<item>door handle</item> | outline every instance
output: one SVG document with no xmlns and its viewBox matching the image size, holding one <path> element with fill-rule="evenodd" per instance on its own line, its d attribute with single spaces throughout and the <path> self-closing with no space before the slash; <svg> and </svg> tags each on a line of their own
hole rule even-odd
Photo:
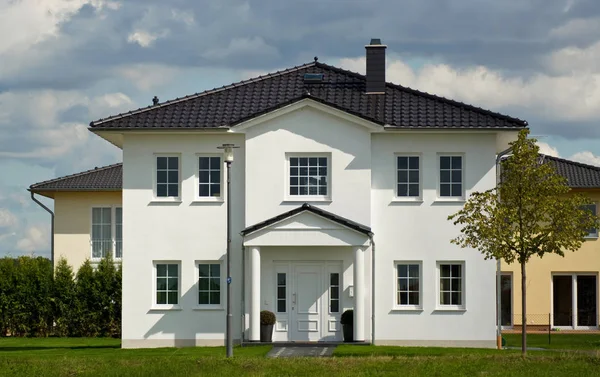
<svg viewBox="0 0 600 377">
<path fill-rule="evenodd" d="M 292 304 L 294 304 L 295 306 L 296 302 L 296 293 L 293 293 L 292 296 Z"/>
</svg>

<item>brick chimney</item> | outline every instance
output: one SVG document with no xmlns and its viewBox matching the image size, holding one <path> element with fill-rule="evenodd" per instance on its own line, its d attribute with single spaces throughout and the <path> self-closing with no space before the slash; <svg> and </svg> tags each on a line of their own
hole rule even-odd
<svg viewBox="0 0 600 377">
<path fill-rule="evenodd" d="M 386 45 L 381 44 L 381 40 L 377 38 L 378 39 L 371 39 L 370 44 L 365 46 L 366 50 L 366 94 L 385 94 L 386 81 L 385 80 L 385 70 L 386 66 L 385 55 Z"/>
</svg>

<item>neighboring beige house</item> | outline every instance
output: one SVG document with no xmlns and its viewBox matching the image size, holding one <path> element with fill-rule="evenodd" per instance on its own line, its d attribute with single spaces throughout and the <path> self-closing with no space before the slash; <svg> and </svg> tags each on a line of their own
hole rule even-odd
<svg viewBox="0 0 600 377">
<path fill-rule="evenodd" d="M 63 256 L 76 271 L 86 259 L 90 259 L 93 263 L 97 263 L 105 254 L 110 253 L 116 261 L 120 261 L 122 253 L 122 165 L 120 163 L 46 181 L 32 185 L 29 190 L 33 193 L 54 199 L 55 226 L 54 233 L 54 264 Z"/>
<path fill-rule="evenodd" d="M 590 229 L 588 236 L 580 249 L 574 253 L 566 252 L 564 258 L 555 254 L 547 255 L 543 258 L 533 257 L 527 265 L 527 324 L 533 329 L 547 329 L 549 324 L 554 328 L 577 330 L 597 329 L 599 322 L 598 304 L 600 300 L 598 285 L 600 268 L 600 242 L 598 238 L 598 229 Z M 545 160 L 553 165 L 558 173 L 567 179 L 572 193 L 585 193 L 594 203 L 588 208 L 598 215 L 597 207 L 600 200 L 600 168 L 550 156 L 545 156 Z M 509 265 L 502 263 L 502 322 L 505 327 L 518 327 L 522 324 L 521 283 L 520 265 L 516 263 Z"/>
</svg>

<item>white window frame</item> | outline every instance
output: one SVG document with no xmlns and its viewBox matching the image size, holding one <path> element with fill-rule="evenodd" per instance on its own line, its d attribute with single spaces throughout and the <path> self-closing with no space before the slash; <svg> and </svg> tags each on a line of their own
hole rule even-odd
<svg viewBox="0 0 600 377">
<path fill-rule="evenodd" d="M 392 200 L 399 202 L 423 202 L 423 158 L 421 153 L 401 153 L 399 152 L 394 154 L 394 181 L 395 183 L 393 189 L 394 195 Z M 418 196 L 398 196 L 398 157 L 417 157 L 419 160 L 419 191 Z"/>
<path fill-rule="evenodd" d="M 151 310 L 182 310 L 181 300 L 182 302 L 182 292 L 181 287 L 182 275 L 181 260 L 152 260 L 152 281 L 151 288 L 152 286 L 151 297 Z M 158 304 L 156 300 L 157 292 L 157 264 L 173 264 L 178 265 L 178 304 Z"/>
<path fill-rule="evenodd" d="M 284 201 L 291 202 L 328 202 L 332 200 L 332 156 L 330 152 L 314 153 L 294 153 L 290 152 L 285 154 L 286 163 L 285 164 L 285 172 L 284 176 L 285 182 L 285 186 Z M 323 158 L 327 158 L 327 195 L 290 195 L 290 158 L 312 158 L 310 157 Z"/>
<path fill-rule="evenodd" d="M 195 156 L 196 161 L 195 164 L 195 176 L 194 202 L 224 202 L 225 196 L 226 185 L 225 178 L 225 162 L 222 154 L 214 153 L 196 153 Z M 200 166 L 200 157 L 216 157 L 220 158 L 221 162 L 220 167 L 221 187 L 219 196 L 200 196 L 199 188 L 200 182 L 199 176 Z"/>
<path fill-rule="evenodd" d="M 596 293 L 598 294 L 600 287 L 600 277 L 598 273 L 592 272 L 551 272 L 550 297 L 550 304 L 551 322 L 553 328 L 563 329 L 594 330 L 600 328 L 600 320 L 598 316 L 600 313 L 600 302 L 596 301 L 596 316 L 597 326 L 577 326 L 578 318 L 578 302 L 577 298 L 578 278 L 580 276 L 596 276 Z M 554 311 L 554 276 L 569 276 L 572 280 L 572 287 L 571 285 L 572 293 L 571 303 L 572 311 L 572 326 L 558 326 L 554 325 L 555 316 Z"/>
<path fill-rule="evenodd" d="M 436 310 L 441 311 L 466 311 L 466 275 L 467 277 L 466 268 L 466 262 L 459 260 L 442 260 L 436 262 Z M 445 264 L 454 265 L 462 265 L 461 272 L 462 270 L 461 279 L 461 305 L 442 305 L 440 293 L 441 293 L 441 280 L 440 282 L 441 275 L 440 266 Z"/>
<path fill-rule="evenodd" d="M 399 261 L 394 261 L 393 266 L 394 271 L 392 275 L 393 277 L 393 310 L 398 311 L 423 311 L 423 280 L 424 282 L 423 273 L 423 262 L 419 260 L 397 260 Z M 398 292 L 398 265 L 419 265 L 419 305 L 400 305 L 397 300 Z"/>
<path fill-rule="evenodd" d="M 182 157 L 181 153 L 153 153 L 153 175 L 152 202 L 181 202 L 182 194 Z M 157 158 L 160 157 L 178 157 L 178 197 L 158 197 L 157 192 L 157 173 L 158 169 Z"/>
<path fill-rule="evenodd" d="M 436 160 L 436 183 L 436 201 L 441 202 L 464 202 L 466 197 L 466 183 L 465 185 L 466 177 L 466 158 L 465 153 L 459 152 L 455 152 L 449 153 L 443 152 L 445 153 L 437 153 Z M 461 157 L 461 190 L 461 196 L 441 196 L 441 157 Z"/>
<path fill-rule="evenodd" d="M 111 208 L 111 248 L 110 252 L 113 259 L 113 261 L 120 262 L 123 258 L 116 258 L 116 244 L 117 240 L 116 235 L 116 212 L 117 208 L 120 208 L 122 212 L 123 210 L 121 205 L 110 205 L 102 204 L 100 205 L 91 205 L 89 210 L 90 228 L 89 234 L 90 254 L 90 261 L 93 263 L 101 262 L 102 258 L 98 258 L 93 256 L 93 240 L 92 236 L 93 232 L 93 210 L 96 208 Z M 120 240 L 123 242 L 123 239 Z"/>
<path fill-rule="evenodd" d="M 327 310 L 329 315 L 339 315 L 343 312 L 342 297 L 343 286 L 342 277 L 342 273 L 338 271 L 332 271 L 326 270 L 328 292 L 327 299 Z M 338 289 L 338 299 L 333 299 L 331 294 L 332 289 L 331 280 L 331 274 L 338 274 L 338 283 L 336 286 Z M 331 304 L 332 300 L 337 300 L 338 302 L 338 310 L 335 312 L 331 311 Z"/>
<path fill-rule="evenodd" d="M 226 285 L 226 278 L 225 276 L 226 272 L 223 266 L 223 260 L 196 260 L 194 264 L 195 268 L 194 270 L 196 294 L 195 295 L 195 306 L 192 308 L 195 310 L 224 310 L 224 305 Z M 220 304 L 201 304 L 197 301 L 199 301 L 199 293 L 200 289 L 199 282 L 199 264 L 218 264 L 220 269 Z"/>
<path fill-rule="evenodd" d="M 595 233 L 587 233 L 589 234 L 584 237 L 586 239 L 595 239 L 599 238 L 599 231 L 597 226 L 595 229 L 596 230 Z M 593 202 L 589 205 L 593 205 L 595 208 L 594 216 L 598 216 L 598 204 L 597 202 Z"/>
</svg>

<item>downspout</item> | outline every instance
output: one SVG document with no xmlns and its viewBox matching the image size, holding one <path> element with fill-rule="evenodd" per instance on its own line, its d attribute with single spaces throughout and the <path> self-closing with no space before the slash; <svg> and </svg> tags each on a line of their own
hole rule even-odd
<svg viewBox="0 0 600 377">
<path fill-rule="evenodd" d="M 502 350 L 501 317 L 501 259 L 497 257 L 496 276 L 496 298 L 497 302 L 496 304 L 497 326 L 497 348 Z M 503 156 L 508 154 L 513 148 L 508 148 L 497 155 L 495 164 L 496 170 L 496 184 L 498 201 L 500 201 L 500 192 L 498 189 L 498 187 L 501 182 L 501 176 L 499 166 L 500 161 Z"/>
<path fill-rule="evenodd" d="M 51 217 L 51 243 L 50 248 L 51 246 L 50 255 L 50 259 L 52 266 L 53 270 L 54 268 L 54 220 L 55 216 L 53 211 L 52 211 L 46 206 L 37 199 L 35 198 L 34 193 L 33 191 L 30 191 L 32 200 L 49 213 L 50 213 Z"/>
<path fill-rule="evenodd" d="M 375 344 L 375 243 L 373 237 L 373 233 L 369 233 L 369 237 L 371 245 L 371 304 L 371 344 Z"/>
<path fill-rule="evenodd" d="M 245 339 L 246 314 L 245 299 L 246 293 L 245 286 L 246 288 L 245 279 L 246 279 L 245 272 L 245 248 L 243 242 L 243 235 L 242 238 L 241 248 L 242 254 L 242 279 L 241 285 L 242 283 L 241 315 L 242 322 L 241 327 L 241 331 L 240 338 L 243 345 Z"/>
</svg>

